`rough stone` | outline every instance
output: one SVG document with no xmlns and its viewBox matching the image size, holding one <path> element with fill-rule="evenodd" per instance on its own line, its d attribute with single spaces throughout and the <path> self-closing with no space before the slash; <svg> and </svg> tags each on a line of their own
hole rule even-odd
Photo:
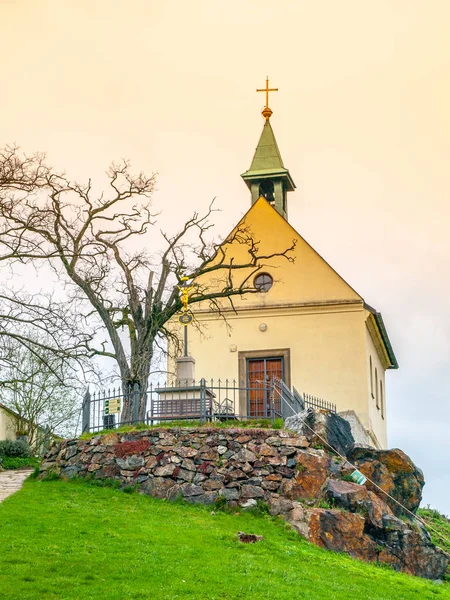
<svg viewBox="0 0 450 600">
<path fill-rule="evenodd" d="M 164 477 L 171 476 L 174 472 L 177 467 L 173 463 L 169 463 L 169 464 L 163 466 L 157 467 L 154 470 L 154 475 L 157 477 Z"/>
<path fill-rule="evenodd" d="M 102 439 L 102 444 L 106 446 L 114 446 L 118 444 L 119 442 L 119 438 L 118 434 L 114 433 L 110 433 L 105 435 L 104 435 Z"/>
<path fill-rule="evenodd" d="M 227 500 L 237 500 L 239 497 L 239 491 L 236 489 L 224 488 L 220 490 L 219 495 L 226 499 Z"/>
<path fill-rule="evenodd" d="M 65 452 L 65 456 L 66 460 L 67 460 L 75 456 L 79 451 L 78 447 L 74 445 L 72 445 L 67 448 Z"/>
<path fill-rule="evenodd" d="M 266 443 L 260 446 L 259 450 L 259 454 L 262 456 L 275 456 L 278 454 L 277 449 L 276 449 Z"/>
<path fill-rule="evenodd" d="M 252 485 L 247 485 L 243 484 L 241 490 L 241 497 L 244 498 L 263 498 L 264 494 L 263 490 L 259 487 Z"/>
<path fill-rule="evenodd" d="M 191 458 L 197 456 L 198 452 L 198 450 L 192 447 L 185 446 L 181 446 L 179 447 L 175 447 L 175 449 L 174 449 L 177 454 L 183 458 Z"/>
<path fill-rule="evenodd" d="M 247 510 L 253 508 L 257 506 L 257 501 L 253 499 L 248 499 L 240 504 L 240 505 L 243 510 Z"/>
<path fill-rule="evenodd" d="M 284 482 L 280 488 L 280 492 L 289 498 L 297 500 L 302 499 L 309 499 L 319 497 L 322 488 L 328 476 L 327 470 L 329 463 L 329 458 L 326 456 L 320 456 L 304 451 L 297 454 L 297 472 L 293 479 Z"/>
<path fill-rule="evenodd" d="M 90 472 L 94 472 L 100 469 L 101 469 L 101 464 L 97 463 L 92 463 L 88 465 L 88 469 L 86 469 Z"/>
<path fill-rule="evenodd" d="M 279 489 L 280 483 L 276 481 L 272 481 L 264 480 L 261 485 L 262 489 L 266 490 L 275 491 Z"/>
<path fill-rule="evenodd" d="M 311 407 L 302 412 L 286 419 L 285 424 L 286 428 L 297 432 L 300 436 L 304 436 L 309 444 L 318 444 L 323 445 L 325 440 L 332 448 L 345 455 L 346 451 L 354 444 L 354 440 L 349 422 L 338 415 L 331 413 L 314 411 Z"/>
<path fill-rule="evenodd" d="M 140 491 L 147 493 L 152 496 L 156 498 L 167 498 L 169 490 L 175 486 L 175 482 L 171 479 L 162 477 L 149 478 L 149 479 L 141 484 Z"/>
<path fill-rule="evenodd" d="M 119 473 L 120 469 L 118 465 L 116 464 L 107 464 L 109 465 L 104 465 L 101 470 L 96 473 L 96 478 L 101 479 L 108 479 L 116 477 Z"/>
<path fill-rule="evenodd" d="M 246 479 L 247 477 L 245 473 L 242 470 L 238 469 L 234 469 L 228 473 L 231 479 L 235 480 L 240 479 Z"/>
<path fill-rule="evenodd" d="M 242 448 L 236 455 L 236 460 L 240 462 L 246 462 L 250 463 L 255 462 L 257 457 L 254 453 L 249 450 L 245 448 Z"/>
<path fill-rule="evenodd" d="M 181 464 L 182 468 L 192 471 L 196 471 L 196 466 L 193 460 L 189 459 L 184 459 Z"/>
<path fill-rule="evenodd" d="M 174 471 L 173 476 L 185 481 L 190 482 L 193 480 L 194 476 L 194 472 L 181 468 L 177 470 L 179 471 L 178 472 Z"/>
<path fill-rule="evenodd" d="M 192 496 L 201 495 L 203 492 L 203 488 L 200 486 L 193 484 L 187 484 L 187 485 L 183 487 L 183 492 L 182 492 L 184 497 L 188 497 Z"/>
<path fill-rule="evenodd" d="M 315 509 L 310 515 L 308 527 L 308 539 L 315 544 L 322 547 L 339 552 L 344 552 L 355 558 L 372 561 L 376 559 L 377 555 L 376 548 L 376 543 L 367 536 L 364 535 L 364 529 L 365 521 L 363 517 L 357 514 L 334 510 Z"/>
<path fill-rule="evenodd" d="M 62 477 L 70 479 L 70 478 L 75 477 L 79 474 L 79 468 L 75 466 L 71 466 L 64 468 L 61 472 Z"/>
<path fill-rule="evenodd" d="M 130 470 L 144 466 L 145 462 L 145 457 L 132 455 L 125 458 L 116 458 L 116 461 L 120 468 Z"/>
<path fill-rule="evenodd" d="M 282 455 L 289 456 L 287 457 L 292 456 L 296 454 L 297 450 L 295 447 L 289 446 L 287 446 L 279 449 L 279 453 Z"/>
<path fill-rule="evenodd" d="M 204 482 L 202 486 L 203 489 L 209 491 L 219 490 L 223 487 L 223 483 L 219 481 L 210 479 L 209 480 Z"/>
<path fill-rule="evenodd" d="M 282 496 L 274 495 L 271 498 L 269 511 L 272 516 L 280 515 L 284 515 L 288 513 L 292 508 L 294 503 L 290 500 Z"/>
<path fill-rule="evenodd" d="M 404 452 L 398 449 L 386 450 L 379 450 L 358 445 L 354 445 L 349 451 L 347 457 L 362 473 L 395 499 L 391 499 L 369 482 L 366 483 L 366 487 L 380 497 L 380 499 L 388 504 L 395 515 L 400 515 L 405 512 L 395 500 L 412 512 L 415 513 L 420 504 L 424 482 L 423 473 Z"/>
<path fill-rule="evenodd" d="M 383 519 L 387 516 L 394 516 L 388 505 L 381 501 L 381 499 L 370 491 L 364 486 L 340 480 L 328 479 L 324 492 L 325 497 L 332 502 L 334 506 L 346 509 L 350 512 L 358 512 L 364 515 L 367 524 L 377 528 L 383 528 Z"/>
<path fill-rule="evenodd" d="M 193 503 L 208 505 L 209 504 L 214 504 L 217 500 L 218 496 L 218 492 L 214 491 L 209 491 L 199 495 L 194 495 L 186 497 L 185 498 L 186 501 Z"/>
<path fill-rule="evenodd" d="M 157 462 L 157 460 L 155 456 L 151 455 L 147 457 L 145 463 L 146 468 L 151 469 L 152 469 L 156 466 Z"/>
</svg>

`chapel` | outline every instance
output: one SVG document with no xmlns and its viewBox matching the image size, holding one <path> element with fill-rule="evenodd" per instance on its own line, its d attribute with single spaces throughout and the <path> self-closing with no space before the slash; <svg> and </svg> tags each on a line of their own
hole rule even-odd
<svg viewBox="0 0 450 600">
<path fill-rule="evenodd" d="M 205 304 L 193 304 L 192 308 L 198 327 L 189 327 L 189 353 L 195 361 L 196 378 L 240 381 L 250 389 L 241 399 L 240 413 L 260 417 L 260 403 L 250 390 L 254 383 L 279 378 L 288 386 L 334 403 L 338 412 L 349 420 L 357 440 L 381 448 L 387 447 L 385 374 L 387 369 L 398 369 L 398 364 L 382 316 L 309 245 L 288 219 L 288 195 L 295 190 L 294 180 L 283 162 L 270 120 L 272 112 L 268 105 L 269 84 L 266 80 L 266 104 L 263 110 L 264 126 L 249 168 L 241 176 L 249 190 L 249 210 L 235 227 L 248 227 L 259 244 L 259 252 L 268 256 L 282 252 L 294 243 L 293 261 L 279 254 L 252 278 L 255 293 L 234 297 L 232 304 L 224 302 L 221 308 L 221 318 Z M 238 262 L 243 249 L 237 242 L 226 249 Z M 210 289 L 224 284 L 214 273 L 207 282 Z M 235 272 L 232 277 L 247 277 L 248 273 Z"/>
</svg>

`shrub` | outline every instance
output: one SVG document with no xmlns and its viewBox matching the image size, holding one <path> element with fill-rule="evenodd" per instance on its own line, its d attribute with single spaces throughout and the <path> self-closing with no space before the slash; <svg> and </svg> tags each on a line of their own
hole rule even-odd
<svg viewBox="0 0 450 600">
<path fill-rule="evenodd" d="M 22 440 L 4 440 L 0 442 L 0 456 L 15 458 L 29 458 L 32 454 L 31 449 L 29 445 L 26 441 Z"/>
<path fill-rule="evenodd" d="M 28 467 L 35 468 L 39 468 L 40 459 L 33 457 L 8 457 L 4 456 L 0 458 L 0 463 L 3 468 L 7 470 L 12 470 L 24 468 Z"/>
</svg>

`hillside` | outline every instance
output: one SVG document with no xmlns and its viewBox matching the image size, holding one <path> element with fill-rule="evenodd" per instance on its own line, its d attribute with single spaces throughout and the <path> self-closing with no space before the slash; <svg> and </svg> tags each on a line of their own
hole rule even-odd
<svg viewBox="0 0 450 600">
<path fill-rule="evenodd" d="M 304 541 L 282 522 L 267 515 L 229 514 L 206 507 L 157 500 L 138 494 L 129 494 L 83 482 L 43 481 L 28 480 L 22 490 L 0 505 L 0 538 L 3 544 L 0 559 L 0 586 L 3 600 L 72 600 L 176 599 L 257 599 L 344 600 L 357 598 L 364 600 L 450 599 L 450 587 L 394 572 L 390 569 L 362 563 L 345 556 L 323 550 Z M 263 541 L 256 544 L 241 544 L 236 537 L 238 531 L 263 535 Z"/>
<path fill-rule="evenodd" d="M 427 524 L 433 543 L 440 547 L 450 555 L 450 535 L 450 519 L 438 511 L 432 509 L 428 507 L 426 508 L 420 508 L 417 513 L 424 521 Z M 447 570 L 446 580 L 450 582 L 450 565 Z M 440 534 L 439 536 L 436 532 Z"/>
</svg>

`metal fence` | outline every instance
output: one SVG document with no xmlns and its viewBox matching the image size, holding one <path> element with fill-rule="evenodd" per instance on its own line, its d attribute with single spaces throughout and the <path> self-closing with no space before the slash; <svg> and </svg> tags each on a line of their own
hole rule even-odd
<svg viewBox="0 0 450 600">
<path fill-rule="evenodd" d="M 310 406 L 316 410 L 325 410 L 335 413 L 335 406 L 327 402 L 308 395 L 301 396 L 294 388 L 293 393 L 282 380 L 262 381 L 250 386 L 233 380 L 209 380 L 202 379 L 198 381 L 180 381 L 173 385 L 151 385 L 142 393 L 137 384 L 132 388 L 124 392 L 121 388 L 115 388 L 91 394 L 86 391 L 82 408 L 82 432 L 94 432 L 129 424 L 144 423 L 149 425 L 177 421 L 190 422 L 195 421 L 204 422 L 253 419 L 267 419 L 286 418 L 301 411 Z"/>
</svg>

